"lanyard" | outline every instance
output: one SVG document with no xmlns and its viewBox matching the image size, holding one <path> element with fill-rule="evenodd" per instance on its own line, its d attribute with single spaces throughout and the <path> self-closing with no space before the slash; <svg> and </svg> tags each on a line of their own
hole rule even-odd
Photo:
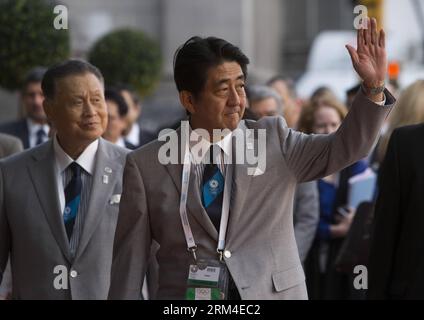
<svg viewBox="0 0 424 320">
<path fill-rule="evenodd" d="M 187 214 L 186 206 L 188 193 L 188 189 L 191 169 L 191 158 L 187 140 L 185 144 L 181 191 L 180 204 L 179 210 L 188 250 L 192 252 L 194 259 L 197 260 L 196 253 L 197 246 L 195 242 L 189 222 Z M 231 180 L 233 170 L 232 166 L 227 166 L 222 209 L 221 215 L 219 235 L 217 249 L 221 260 L 222 258 L 222 253 L 225 247 L 225 240 L 229 216 L 229 205 L 231 193 Z"/>
</svg>

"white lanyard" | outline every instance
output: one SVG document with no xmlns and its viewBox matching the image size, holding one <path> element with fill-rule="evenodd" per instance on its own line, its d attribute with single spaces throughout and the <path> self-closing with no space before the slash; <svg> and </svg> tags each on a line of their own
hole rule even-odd
<svg viewBox="0 0 424 320">
<path fill-rule="evenodd" d="M 180 201 L 180 215 L 188 250 L 192 252 L 195 260 L 197 260 L 195 252 L 197 248 L 187 215 L 186 207 L 191 167 L 191 161 L 188 143 L 185 144 L 182 180 L 181 194 Z M 232 170 L 233 170 L 232 166 L 227 166 L 226 171 L 226 177 L 225 181 L 223 201 L 220 224 L 219 236 L 217 248 L 217 252 L 222 256 L 222 253 L 225 247 L 225 240 L 229 216 L 229 205 L 230 199 L 232 182 L 231 184 Z"/>
</svg>

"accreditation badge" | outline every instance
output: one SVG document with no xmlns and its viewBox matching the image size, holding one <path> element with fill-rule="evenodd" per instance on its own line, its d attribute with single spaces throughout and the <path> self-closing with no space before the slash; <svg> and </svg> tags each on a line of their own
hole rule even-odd
<svg viewBox="0 0 424 320">
<path fill-rule="evenodd" d="M 228 289 L 228 271 L 224 263 L 213 260 L 200 260 L 195 264 L 190 265 L 187 282 L 186 296 L 186 300 L 226 300 Z"/>
</svg>

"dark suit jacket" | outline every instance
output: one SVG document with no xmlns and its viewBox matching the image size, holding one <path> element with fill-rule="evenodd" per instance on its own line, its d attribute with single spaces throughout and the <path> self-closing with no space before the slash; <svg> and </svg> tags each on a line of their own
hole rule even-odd
<svg viewBox="0 0 424 320">
<path fill-rule="evenodd" d="M 376 206 L 373 237 L 372 241 L 369 266 L 369 286 L 368 299 L 424 299 L 424 125 L 416 125 L 398 129 L 394 131 L 390 140 L 387 153 L 380 172 L 379 187 L 380 191 Z"/>
<path fill-rule="evenodd" d="M 135 146 L 137 147 L 140 147 L 156 139 L 157 137 L 158 136 L 140 127 L 139 142 L 139 146 Z"/>
<path fill-rule="evenodd" d="M 2 124 L 1 126 L 0 124 L 0 132 L 12 135 L 19 138 L 22 142 L 24 149 L 28 149 L 29 147 L 29 135 L 27 123 L 26 119 L 21 119 L 23 120 L 19 120 Z"/>
</svg>

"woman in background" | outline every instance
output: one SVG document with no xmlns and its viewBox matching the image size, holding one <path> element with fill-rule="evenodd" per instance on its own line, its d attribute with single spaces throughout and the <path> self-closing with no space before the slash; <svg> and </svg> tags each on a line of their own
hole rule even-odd
<svg viewBox="0 0 424 320">
<path fill-rule="evenodd" d="M 344 169 L 339 172 L 318 180 L 320 219 L 313 246 L 305 263 L 306 282 L 310 299 L 349 299 L 352 285 L 349 276 L 336 271 L 334 263 L 342 243 L 349 230 L 354 214 L 351 209 L 344 209 L 347 203 L 348 181 L 351 177 L 364 172 L 367 168 L 366 160 L 361 160 Z M 335 98 L 314 99 L 304 110 L 300 118 L 299 129 L 305 133 L 330 134 L 336 132 L 347 113 L 347 108 Z"/>
</svg>

